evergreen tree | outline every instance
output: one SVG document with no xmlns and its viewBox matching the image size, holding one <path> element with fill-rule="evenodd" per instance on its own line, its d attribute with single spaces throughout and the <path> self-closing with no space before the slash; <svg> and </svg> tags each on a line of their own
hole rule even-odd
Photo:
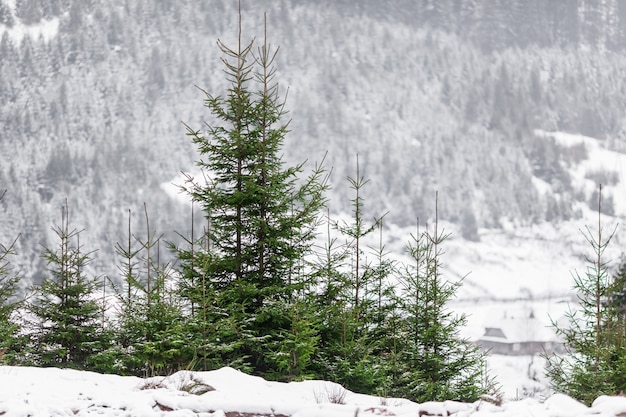
<svg viewBox="0 0 626 417">
<path fill-rule="evenodd" d="M 178 257 L 179 271 L 180 276 L 178 286 L 178 292 L 184 303 L 184 308 L 187 312 L 185 324 L 190 334 L 194 336 L 193 344 L 194 348 L 195 368 L 203 370 L 209 370 L 228 365 L 242 368 L 242 362 L 227 362 L 228 353 L 239 344 L 235 339 L 231 345 L 230 326 L 223 326 L 228 318 L 228 313 L 221 307 L 223 303 L 217 298 L 221 293 L 211 280 L 210 269 L 213 259 L 210 243 L 207 237 L 206 229 L 199 239 L 195 239 L 194 204 L 192 200 L 191 223 L 191 238 L 181 237 L 188 246 L 186 250 L 180 247 L 172 246 Z"/>
<path fill-rule="evenodd" d="M 150 294 L 146 291 L 146 287 L 138 283 L 133 285 L 140 291 L 134 292 L 131 304 L 122 304 L 116 327 L 118 345 L 114 347 L 110 355 L 115 359 L 116 372 L 131 375 L 146 377 L 170 374 L 189 367 L 193 360 L 193 349 L 185 333 L 187 329 L 183 324 L 181 311 L 176 304 L 176 299 L 171 298 L 166 286 L 168 275 L 167 269 L 158 269 L 155 274 Z"/>
<path fill-rule="evenodd" d="M 232 342 L 232 351 L 225 352 L 224 363 L 244 358 L 249 369 L 266 374 L 273 374 L 277 365 L 267 347 L 282 339 L 281 334 L 292 329 L 295 323 L 287 311 L 294 292 L 300 284 L 293 274 L 295 268 L 308 252 L 317 225 L 318 211 L 324 205 L 323 193 L 326 187 L 322 168 L 316 167 L 310 176 L 303 180 L 299 178 L 304 165 L 285 168 L 280 154 L 288 123 L 282 121 L 286 111 L 275 78 L 274 62 L 277 51 L 272 51 L 266 42 L 254 52 L 252 42 L 242 46 L 241 34 L 235 50 L 218 41 L 230 84 L 226 97 L 214 96 L 205 91 L 205 104 L 217 121 L 205 134 L 188 128 L 188 134 L 199 149 L 202 158 L 197 163 L 206 175 L 206 183 L 190 179 L 185 188 L 194 200 L 201 204 L 209 226 L 205 238 L 210 244 L 208 250 L 191 254 L 179 250 L 179 257 L 193 263 L 193 273 L 188 269 L 184 276 L 194 281 L 193 286 L 203 294 L 214 294 L 218 313 L 221 317 L 213 324 L 230 330 L 225 343 Z"/>
<path fill-rule="evenodd" d="M 466 316 L 455 314 L 447 308 L 446 304 L 455 294 L 461 283 L 447 281 L 442 278 L 441 250 L 440 246 L 449 235 L 438 231 L 438 223 L 435 219 L 434 232 L 417 230 L 408 246 L 408 252 L 415 263 L 405 265 L 399 278 L 402 288 L 397 304 L 401 321 L 395 325 L 399 326 L 398 333 L 405 336 L 401 339 L 395 337 L 399 366 L 394 371 L 394 386 L 390 389 L 393 395 L 407 398 L 417 402 L 453 400 L 474 401 L 487 391 L 485 387 L 485 354 L 476 346 L 459 336 L 459 332 L 466 322 Z"/>
<path fill-rule="evenodd" d="M 183 324 L 183 317 L 179 301 L 173 287 L 172 278 L 173 270 L 169 264 L 160 264 L 159 253 L 161 236 L 156 236 L 151 229 L 147 209 L 144 204 L 147 235 L 145 240 L 138 239 L 131 231 L 130 210 L 128 224 L 128 237 L 126 245 L 116 244 L 116 251 L 122 260 L 120 270 L 123 280 L 123 288 L 115 287 L 119 308 L 115 331 L 117 344 L 105 355 L 110 357 L 111 371 L 143 377 L 173 373 L 181 369 L 186 369 L 193 360 L 193 349 L 184 333 L 188 330 Z"/>
<path fill-rule="evenodd" d="M 362 188 L 370 181 L 365 179 L 360 173 L 360 169 L 357 155 L 356 172 L 356 178 L 348 177 L 349 184 L 354 191 L 355 195 L 352 201 L 353 216 L 351 224 L 344 223 L 344 224 L 335 223 L 335 226 L 341 234 L 348 239 L 347 247 L 352 256 L 353 271 L 350 275 L 350 290 L 352 293 L 352 304 L 357 322 L 359 321 L 364 309 L 363 300 L 365 297 L 365 288 L 369 282 L 367 282 L 369 265 L 363 263 L 365 255 L 363 244 L 363 239 L 379 228 L 382 221 L 382 217 L 374 219 L 372 223 L 368 225 L 365 220 L 363 214 L 363 205 Z"/>
<path fill-rule="evenodd" d="M 604 253 L 614 235 L 615 231 L 605 238 L 601 224 L 602 186 L 598 193 L 598 231 L 595 237 L 588 227 L 583 234 L 592 249 L 594 256 L 588 259 L 588 268 L 584 275 L 574 274 L 574 288 L 577 293 L 579 308 L 569 310 L 565 315 L 568 320 L 568 325 L 564 326 L 554 322 L 555 330 L 565 343 L 566 355 L 554 354 L 547 356 L 547 374 L 554 389 L 567 394 L 589 404 L 598 396 L 615 394 L 626 388 L 626 340 L 624 336 L 623 313 L 620 306 L 623 290 L 620 276 L 611 284 L 607 263 L 604 257 Z"/>
<path fill-rule="evenodd" d="M 382 217 L 376 218 L 370 223 L 364 219 L 363 187 L 370 181 L 362 177 L 357 157 L 356 177 L 348 177 L 350 188 L 355 192 L 352 201 L 352 217 L 350 222 L 333 222 L 329 220 L 328 240 L 323 253 L 315 266 L 316 276 L 322 286 L 319 302 L 322 317 L 320 331 L 320 349 L 316 355 L 315 368 L 320 378 L 332 380 L 358 392 L 377 392 L 385 379 L 385 373 L 381 353 L 384 349 L 385 329 L 388 302 L 391 298 L 386 280 L 393 270 L 393 265 L 385 257 L 385 250 L 382 244 Z M 381 240 L 378 250 L 373 253 L 378 263 L 368 262 L 364 240 L 377 230 L 381 232 Z M 339 245 L 331 236 L 330 225 L 346 242 Z"/>
<path fill-rule="evenodd" d="M 616 322 L 626 325 L 626 260 L 622 259 L 620 266 L 615 274 L 614 274 L 612 283 L 608 291 L 609 295 L 607 303 L 615 317 L 614 318 Z"/>
<path fill-rule="evenodd" d="M 89 276 L 85 270 L 91 259 L 91 252 L 84 252 L 79 239 L 79 231 L 70 228 L 68 210 L 64 206 L 61 225 L 52 228 L 58 239 L 58 247 L 54 249 L 45 248 L 44 257 L 49 267 L 48 274 L 41 284 L 34 287 L 34 298 L 29 308 L 37 319 L 35 331 L 33 335 L 33 347 L 34 363 L 38 365 L 70 367 L 80 369 L 89 369 L 89 361 L 93 356 L 107 348 L 108 338 L 101 319 L 101 309 L 96 300 L 96 291 L 99 287 L 98 278 Z"/>
<path fill-rule="evenodd" d="M 386 396 L 393 385 L 397 367 L 397 344 L 399 316 L 395 290 L 397 267 L 396 262 L 388 257 L 388 253 L 383 242 L 383 217 L 378 220 L 379 238 L 378 247 L 371 249 L 375 261 L 367 265 L 366 274 L 366 302 L 365 315 L 369 336 L 374 342 L 372 351 L 377 359 L 377 366 L 385 377 L 384 381 L 375 389 L 378 395 Z"/>
<path fill-rule="evenodd" d="M 319 348 L 315 355 L 312 368 L 317 377 L 321 379 L 331 380 L 338 383 L 346 384 L 346 380 L 337 369 L 338 365 L 347 357 L 351 357 L 347 349 L 342 349 L 342 345 L 349 339 L 347 318 L 349 317 L 349 304 L 353 297 L 348 289 L 350 284 L 349 274 L 346 270 L 346 263 L 350 254 L 347 245 L 339 242 L 337 237 L 332 236 L 332 227 L 335 223 L 329 218 L 331 214 L 327 213 L 326 222 L 327 230 L 326 234 L 327 239 L 321 251 L 316 252 L 316 259 L 312 262 L 313 276 L 317 283 L 316 306 L 318 311 L 319 333 Z"/>
<path fill-rule="evenodd" d="M 19 277 L 13 273 L 8 257 L 15 254 L 14 249 L 17 238 L 7 246 L 0 244 L 0 363 L 15 363 L 14 356 L 18 347 L 18 334 L 20 327 L 15 320 L 14 314 L 20 303 L 16 301 Z M 0 192 L 0 201 L 4 196 L 6 191 Z"/>
</svg>

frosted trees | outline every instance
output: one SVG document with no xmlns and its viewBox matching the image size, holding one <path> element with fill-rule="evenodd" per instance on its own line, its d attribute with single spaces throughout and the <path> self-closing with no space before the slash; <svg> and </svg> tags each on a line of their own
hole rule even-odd
<svg viewBox="0 0 626 417">
<path fill-rule="evenodd" d="M 117 344 L 107 354 L 110 358 L 109 370 L 140 376 L 152 376 L 184 369 L 193 359 L 193 346 L 189 345 L 186 333 L 187 329 L 183 328 L 180 301 L 175 295 L 175 286 L 172 282 L 173 269 L 169 263 L 160 263 L 160 244 L 162 236 L 155 233 L 151 228 L 146 204 L 144 204 L 146 239 L 139 239 L 131 230 L 131 213 L 129 209 L 127 240 L 124 244 L 117 242 L 116 251 L 121 260 L 120 270 L 123 280 L 122 287 L 115 287 L 119 310 L 115 326 Z"/>
</svg>

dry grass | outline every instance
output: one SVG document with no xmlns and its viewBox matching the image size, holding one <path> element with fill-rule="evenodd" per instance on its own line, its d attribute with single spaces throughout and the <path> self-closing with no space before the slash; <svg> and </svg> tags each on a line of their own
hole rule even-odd
<svg viewBox="0 0 626 417">
<path fill-rule="evenodd" d="M 318 404 L 324 403 L 341 404 L 345 404 L 345 399 L 347 395 L 348 391 L 342 386 L 338 384 L 326 384 L 323 390 L 315 390 L 314 395 L 315 399 Z"/>
</svg>

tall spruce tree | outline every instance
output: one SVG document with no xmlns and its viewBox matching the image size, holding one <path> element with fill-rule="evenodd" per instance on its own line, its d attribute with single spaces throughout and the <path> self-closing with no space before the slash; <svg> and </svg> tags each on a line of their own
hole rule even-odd
<svg viewBox="0 0 626 417">
<path fill-rule="evenodd" d="M 229 364 L 244 358 L 247 369 L 266 375 L 275 374 L 277 354 L 267 354 L 296 324 L 293 314 L 286 313 L 296 291 L 306 280 L 294 275 L 298 265 L 308 252 L 317 225 L 318 213 L 324 202 L 323 194 L 325 189 L 324 170 L 317 166 L 306 179 L 299 178 L 303 170 L 302 164 L 285 169 L 281 153 L 283 142 L 288 130 L 288 122 L 283 121 L 285 114 L 284 103 L 275 79 L 276 71 L 274 65 L 277 50 L 272 50 L 266 41 L 254 51 L 252 42 L 242 45 L 240 16 L 238 44 L 233 50 L 218 40 L 230 86 L 225 97 L 212 95 L 205 91 L 205 105 L 217 121 L 208 126 L 206 134 L 188 127 L 188 134 L 199 149 L 201 157 L 197 164 L 203 171 L 206 183 L 189 178 L 184 188 L 202 207 L 208 223 L 205 239 L 209 244 L 191 254 L 188 249 L 179 249 L 179 258 L 186 261 L 184 276 L 199 293 L 213 297 L 211 320 L 223 337 L 220 341 L 230 347 L 223 354 L 222 363 Z"/>
<path fill-rule="evenodd" d="M 101 319 L 102 307 L 98 304 L 96 291 L 99 287 L 99 278 L 88 275 L 86 268 L 91 259 L 91 253 L 84 251 L 79 239 L 80 233 L 77 229 L 70 229 L 68 209 L 64 205 L 61 225 L 52 228 L 58 239 L 58 245 L 56 249 L 45 248 L 44 257 L 49 266 L 48 273 L 40 285 L 34 287 L 34 296 L 29 308 L 36 318 L 32 352 L 34 364 L 45 366 L 58 366 L 82 369 L 89 369 L 91 359 L 100 352 L 106 349 L 109 342 L 108 334 Z"/>
<path fill-rule="evenodd" d="M 554 321 L 555 330 L 565 343 L 566 355 L 556 353 L 547 356 L 547 374 L 554 389 L 572 396 L 588 404 L 601 395 L 616 394 L 626 389 L 626 340 L 624 336 L 623 312 L 620 300 L 623 295 L 623 282 L 619 285 L 620 277 L 612 284 L 609 272 L 609 265 L 604 255 L 616 231 L 604 236 L 601 222 L 602 202 L 602 186 L 598 192 L 598 230 L 595 236 L 588 227 L 583 234 L 593 252 L 593 256 L 587 259 L 588 265 L 585 274 L 574 273 L 574 289 L 577 294 L 578 306 L 567 311 L 565 315 L 568 322 L 566 326 Z"/>
</svg>

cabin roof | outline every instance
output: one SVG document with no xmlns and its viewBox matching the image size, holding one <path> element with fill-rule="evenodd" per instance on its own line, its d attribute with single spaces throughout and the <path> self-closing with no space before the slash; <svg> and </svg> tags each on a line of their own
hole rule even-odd
<svg viewBox="0 0 626 417">
<path fill-rule="evenodd" d="M 493 321 L 486 326 L 484 334 L 477 340 L 482 341 L 487 341 L 505 343 L 536 342 L 554 342 L 558 340 L 555 330 L 545 321 L 537 319 L 532 311 L 514 315 L 509 314 Z"/>
</svg>

